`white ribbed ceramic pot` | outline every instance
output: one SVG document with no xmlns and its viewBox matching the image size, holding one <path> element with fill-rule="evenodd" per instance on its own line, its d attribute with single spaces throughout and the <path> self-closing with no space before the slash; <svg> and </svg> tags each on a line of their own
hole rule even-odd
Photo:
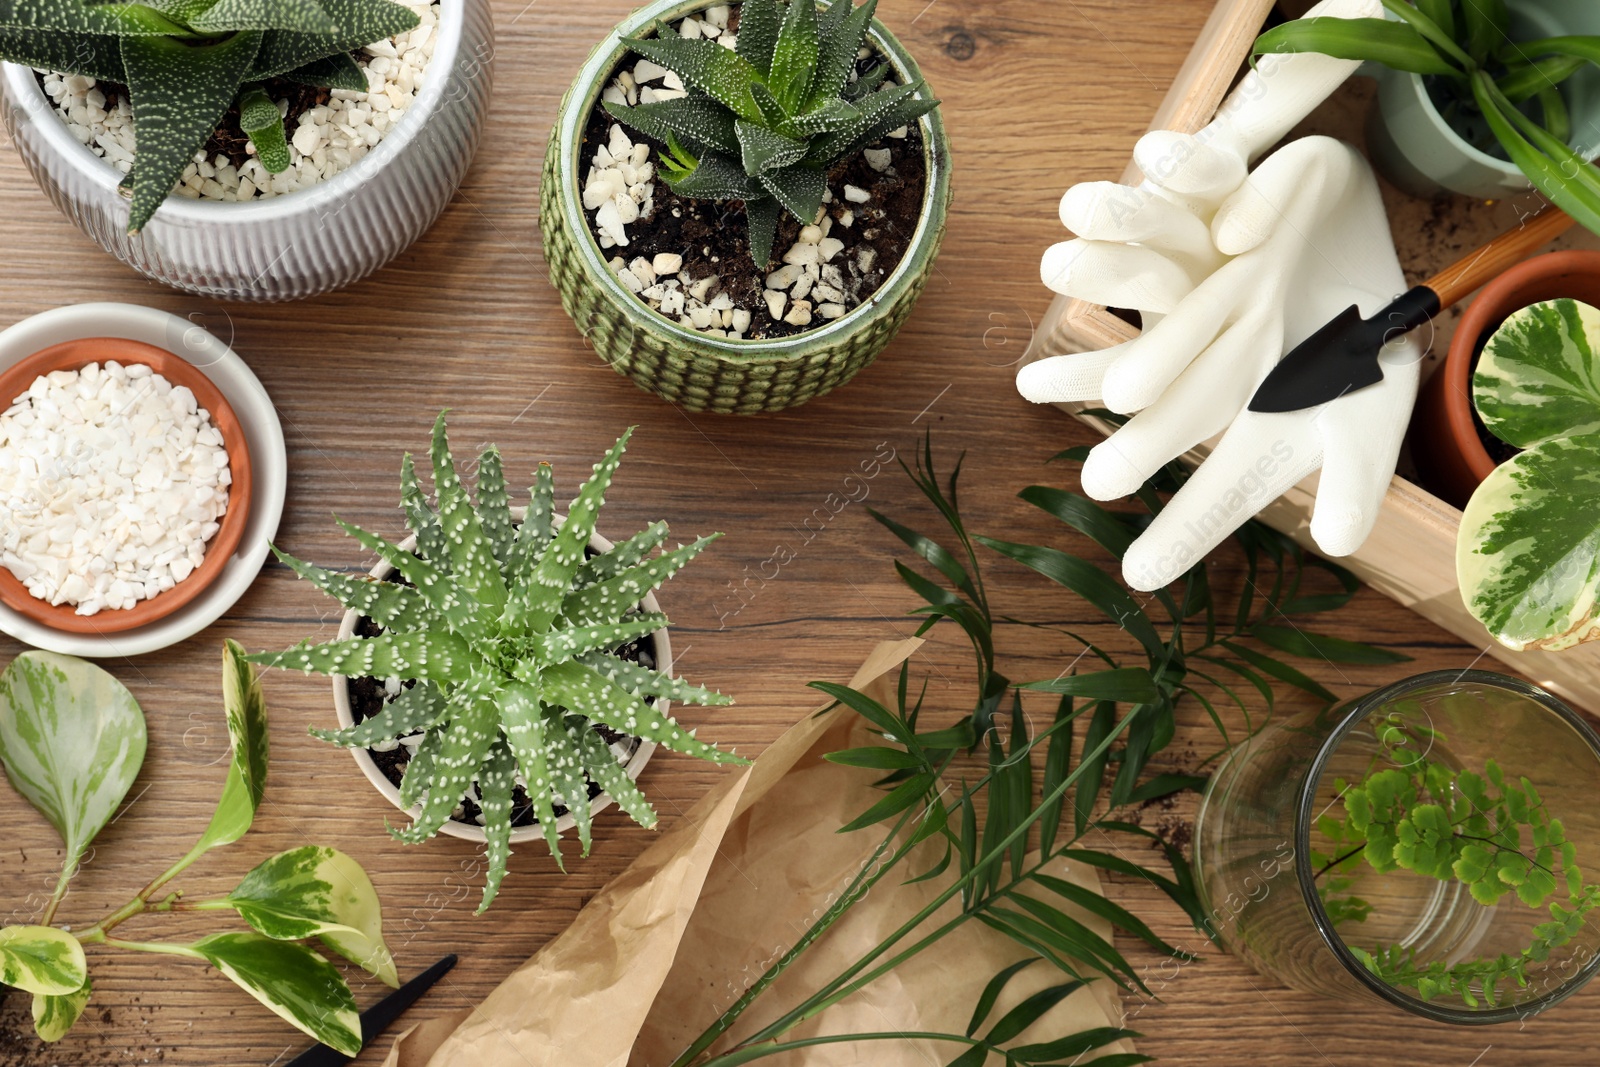
<svg viewBox="0 0 1600 1067">
<path fill-rule="evenodd" d="M 365 747 L 348 749 L 366 778 L 394 806 L 414 818 L 421 812 L 420 804 L 408 809 L 401 801 L 398 787 L 388 779 Z M 347 729 L 355 724 L 346 676 L 333 676 L 332 681 L 336 717 L 340 728 Z M 656 670 L 671 675 L 672 655 L 669 631 L 664 627 L 651 634 Z M 657 748 L 656 742 L 640 740 L 623 768 L 631 779 L 636 781 Z M 481 843 L 486 840 L 482 827 L 447 819 L 439 831 L 445 835 Z M 512 829 L 511 842 L 516 844 L 543 840 L 543 829 L 536 823 Z M 351 609 L 344 614 L 338 636 L 339 641 L 352 638 L 361 614 Z M 598 814 L 615 804 L 609 793 L 602 792 L 591 801 L 591 813 Z M 371 577 L 382 580 L 392 576 L 395 568 L 381 560 L 369 572 Z M 565 834 L 576 826 L 576 818 L 568 811 L 557 818 L 557 832 Z M 600 554 L 609 551 L 615 546 L 607 539 L 595 533 L 590 540 L 590 547 Z M 652 592 L 641 601 L 643 611 L 660 613 L 659 603 Z M 660 696 L 655 706 L 664 717 L 670 712 L 670 701 Z M 416 536 L 412 535 L 398 545 L 408 552 L 416 547 Z M 526 513 L 524 508 L 516 507 L 512 509 L 513 518 L 520 522 Z M 558 528 L 565 521 L 565 516 L 559 514 L 552 516 Z"/>
<path fill-rule="evenodd" d="M 235 203 L 169 197 L 139 235 L 127 235 L 128 202 L 118 191 L 121 173 L 80 144 L 57 115 L 30 67 L 0 63 L 0 113 L 29 171 L 59 209 L 116 258 L 153 279 L 193 293 L 247 301 L 279 301 L 307 297 L 348 285 L 379 269 L 423 234 L 448 204 L 473 159 L 489 104 L 494 46 L 489 0 L 440 0 L 440 24 L 426 82 L 402 119 L 371 152 L 340 174 L 309 189 L 265 200 Z"/>
</svg>

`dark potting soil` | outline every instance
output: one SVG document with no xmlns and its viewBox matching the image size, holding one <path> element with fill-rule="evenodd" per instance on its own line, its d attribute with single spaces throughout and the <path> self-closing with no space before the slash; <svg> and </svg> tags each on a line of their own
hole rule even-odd
<svg viewBox="0 0 1600 1067">
<path fill-rule="evenodd" d="M 291 133 L 296 127 L 299 116 L 317 106 L 327 103 L 330 98 L 330 90 L 306 85 L 283 78 L 272 78 L 260 83 L 272 100 L 286 100 L 289 104 L 284 127 Z M 249 139 L 242 129 L 236 102 L 228 110 L 204 148 L 208 161 L 219 155 L 225 156 L 236 168 L 241 166 L 252 156 L 247 150 Z M 115 83 L 99 81 L 95 85 L 105 94 L 108 110 L 115 108 L 119 100 L 127 96 L 126 88 Z M 42 87 L 43 75 L 37 75 Z"/>
<path fill-rule="evenodd" d="M 384 679 L 360 677 L 347 680 L 347 690 L 354 721 L 361 722 L 380 714 L 389 700 Z M 409 761 L 411 749 L 402 744 L 389 751 L 366 750 L 383 773 L 398 789 Z M 522 785 L 516 785 L 513 790 L 512 827 L 532 826 L 537 823 L 532 803 Z M 624 645 L 616 653 L 620 658 L 649 667 L 655 667 L 651 638 L 644 637 Z M 469 798 L 463 797 L 460 802 L 462 814 L 453 821 L 476 827 L 481 808 Z M 371 638 L 384 634 L 384 628 L 369 617 L 361 616 L 355 628 L 355 636 Z M 608 746 L 631 739 L 599 723 L 591 723 L 592 728 Z M 587 784 L 591 802 L 604 791 L 592 781 Z M 557 818 L 567 813 L 567 807 L 557 803 L 553 809 Z M 387 580 L 411 584 L 397 574 Z M 402 687 L 411 688 L 415 682 L 404 681 Z M 646 698 L 652 705 L 655 698 Z"/>
<path fill-rule="evenodd" d="M 1476 433 L 1486 451 L 1496 464 L 1502 464 L 1522 453 L 1522 449 L 1507 443 L 1494 435 L 1483 422 L 1473 402 L 1468 403 Z M 1469 381 L 1475 372 L 1479 359 L 1490 335 L 1486 335 L 1480 341 L 1469 372 Z"/>
<path fill-rule="evenodd" d="M 659 174 L 659 161 L 666 145 L 623 124 L 631 142 L 651 145 L 657 162 L 652 212 L 628 226 L 629 245 L 602 251 L 606 257 L 653 259 L 659 253 L 681 254 L 684 270 L 697 280 L 715 274 L 736 306 L 751 312 L 751 325 L 744 335 L 746 340 L 775 339 L 802 334 L 827 324 L 822 319 L 801 327 L 772 318 L 765 297 L 765 277 L 779 266 L 782 254 L 797 241 L 803 223 L 784 211 L 774 244 L 774 263 L 758 269 L 751 256 L 744 202 L 688 199 L 674 193 Z M 921 126 L 912 124 L 905 138 L 885 138 L 872 148 L 890 150 L 890 164 L 884 172 L 874 170 L 862 152 L 835 165 L 828 173 L 828 184 L 836 199 L 823 207 L 836 221 L 831 235 L 846 243 L 836 262 L 857 305 L 868 302 L 904 258 L 920 221 L 927 177 Z M 583 162 L 592 158 L 596 148 L 608 142 L 610 127 L 618 121 L 598 105 L 590 116 L 580 151 Z M 846 183 L 868 191 L 873 197 L 866 205 L 846 202 L 840 193 Z M 861 272 L 857 259 L 868 248 L 874 253 L 869 270 Z M 876 56 L 858 62 L 858 69 L 867 72 L 883 60 Z M 853 227 L 843 228 L 837 221 L 848 211 L 854 214 Z M 598 242 L 598 232 L 589 218 L 590 237 Z M 659 88 L 662 81 L 644 83 Z"/>
</svg>

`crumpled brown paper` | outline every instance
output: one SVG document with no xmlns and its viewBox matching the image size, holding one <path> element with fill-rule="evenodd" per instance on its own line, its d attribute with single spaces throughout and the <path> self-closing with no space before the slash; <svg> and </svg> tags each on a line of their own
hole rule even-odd
<svg viewBox="0 0 1600 1067">
<path fill-rule="evenodd" d="M 754 765 L 723 781 L 588 904 L 570 927 L 514 972 L 476 1009 L 426 1022 L 398 1037 L 384 1067 L 479 1067 L 507 1063 L 537 1067 L 666 1067 L 823 913 L 868 858 L 882 832 L 836 833 L 837 828 L 873 803 L 872 773 L 827 763 L 822 754 L 873 741 L 855 713 L 839 709 L 824 715 L 809 715 L 770 746 Z M 1027 953 L 978 922 L 970 922 L 849 999 L 786 1033 L 785 1041 L 825 1034 L 923 1030 L 961 1033 L 989 977 Z M 767 991 L 720 1046 L 754 1031 L 839 973 L 936 896 L 949 877 L 909 886 L 900 883 L 936 862 L 943 851 L 930 841 L 817 942 Z M 776 1067 L 821 1067 L 868 1062 L 885 1067 L 922 1067 L 949 1062 L 964 1046 L 897 1040 L 816 1046 L 767 1058 Z M 1069 997 L 1017 1040 L 1041 1040 L 1116 1023 L 1121 1017 L 1116 989 L 1102 979 Z M 892 674 L 922 643 L 912 640 L 878 645 L 849 684 L 889 703 Z M 990 1018 L 990 1024 L 1025 997 L 1063 978 L 1040 962 L 1013 979 Z M 1093 870 L 1063 869 L 1051 872 L 1099 891 Z M 1068 913 L 1109 939 L 1110 926 L 1098 918 L 1066 906 Z M 959 913 L 958 900 L 948 903 L 923 930 Z M 1132 1048 L 1114 1045 L 1096 1055 Z"/>
</svg>

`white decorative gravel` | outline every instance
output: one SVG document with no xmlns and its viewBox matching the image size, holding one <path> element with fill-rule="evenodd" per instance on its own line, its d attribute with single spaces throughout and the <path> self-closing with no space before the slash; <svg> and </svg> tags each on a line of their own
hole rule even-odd
<svg viewBox="0 0 1600 1067">
<path fill-rule="evenodd" d="M 39 377 L 0 417 L 0 561 L 40 600 L 74 605 L 79 616 L 130 607 L 187 579 L 199 565 L 227 507 L 231 474 L 222 437 L 189 388 L 174 385 L 146 365 L 107 362 Z"/>
<path fill-rule="evenodd" d="M 859 217 L 882 218 L 882 209 L 872 207 L 873 193 L 850 184 L 828 190 L 814 224 L 803 227 L 793 246 L 777 254 L 782 264 L 767 275 L 762 307 L 738 307 L 718 276 L 702 266 L 700 278 L 684 266 L 684 255 L 664 252 L 650 259 L 626 254 L 631 243 L 628 228 L 654 216 L 655 150 L 646 142 L 635 143 L 626 127 L 615 123 L 609 127 L 607 144 L 596 146 L 581 194 L 601 249 L 614 253 L 608 264 L 623 285 L 652 308 L 682 325 L 708 334 L 741 340 L 751 328 L 754 312 L 766 310 L 774 320 L 796 327 L 812 327 L 842 317 L 878 289 L 884 273 L 870 244 L 856 252 L 848 241 Z M 652 61 L 641 58 L 630 68 L 620 70 L 602 92 L 602 100 L 622 105 L 635 105 L 686 96 L 681 78 Z M 672 28 L 683 37 L 712 39 L 731 50 L 737 47 L 737 35 L 729 30 L 731 5 L 713 5 L 699 18 L 685 18 Z M 873 171 L 888 171 L 893 154 L 887 149 L 866 149 L 865 156 Z M 908 128 L 888 134 L 900 140 L 908 136 Z M 891 76 L 881 88 L 885 91 L 899 84 Z M 864 46 L 860 59 L 872 54 Z"/>
<path fill-rule="evenodd" d="M 396 0 L 419 15 L 420 26 L 402 35 L 367 46 L 357 58 L 369 81 L 367 93 L 332 90 L 330 100 L 303 113 L 291 128 L 286 128 L 292 165 L 280 174 L 271 175 L 252 157 L 237 169 L 224 154 L 208 159 L 202 150 L 185 170 L 173 192 L 189 198 L 228 201 L 263 199 L 310 187 L 345 170 L 375 147 L 404 114 L 423 85 L 438 31 L 438 4 L 432 0 Z M 123 93 L 109 109 L 106 95 L 92 78 L 44 71 L 43 88 L 69 130 L 81 143 L 126 174 L 131 168 L 136 148 L 131 107 Z M 287 100 L 278 100 L 280 110 L 287 112 Z"/>
</svg>

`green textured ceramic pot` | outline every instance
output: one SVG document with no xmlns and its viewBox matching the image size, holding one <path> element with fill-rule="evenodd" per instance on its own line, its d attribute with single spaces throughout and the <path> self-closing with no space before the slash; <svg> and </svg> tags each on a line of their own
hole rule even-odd
<svg viewBox="0 0 1600 1067">
<path fill-rule="evenodd" d="M 950 182 L 950 153 L 938 109 L 921 119 L 927 178 L 920 223 L 900 264 L 873 295 L 841 318 L 806 333 L 778 340 L 735 340 L 702 334 L 654 311 L 621 285 L 593 237 L 581 201 L 583 135 L 594 106 L 628 51 L 621 38 L 646 33 L 660 20 L 671 22 L 713 6 L 706 0 L 654 0 L 617 26 L 590 56 L 563 100 L 547 154 L 541 194 L 541 225 L 545 256 L 565 310 L 602 358 L 641 387 L 690 410 L 748 414 L 787 409 L 833 390 L 870 364 L 895 336 L 926 285 L 946 227 Z M 922 77 L 916 63 L 884 25 L 874 20 L 868 37 L 905 84 Z"/>
</svg>

